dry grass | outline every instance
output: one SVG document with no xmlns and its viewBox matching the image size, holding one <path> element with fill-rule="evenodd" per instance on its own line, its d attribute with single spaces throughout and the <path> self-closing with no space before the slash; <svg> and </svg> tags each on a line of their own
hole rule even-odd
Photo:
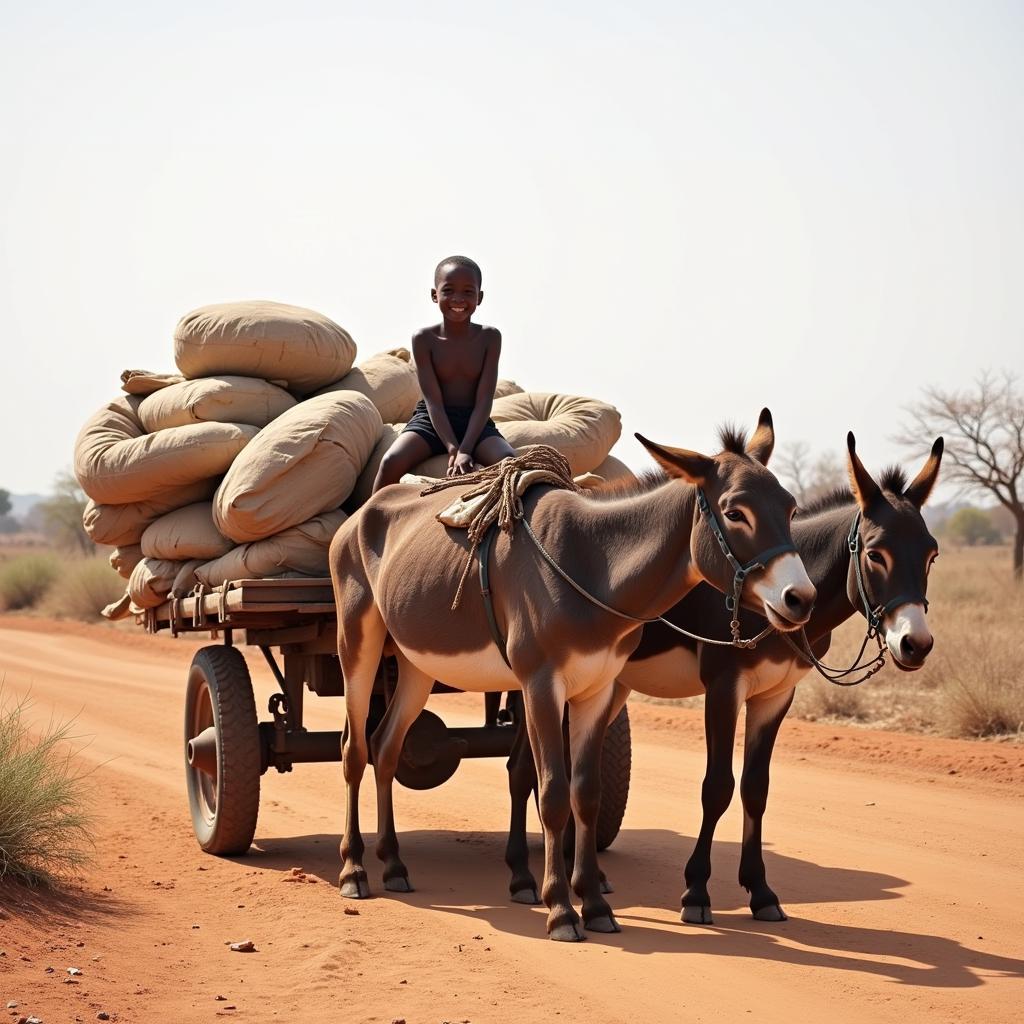
<svg viewBox="0 0 1024 1024">
<path fill-rule="evenodd" d="M 10 879 L 30 885 L 54 884 L 86 863 L 92 842 L 83 773 L 77 771 L 69 742 L 70 723 L 56 724 L 52 720 L 40 734 L 32 730 L 26 718 L 28 703 L 5 701 L 0 690 L 0 881 Z"/>
<path fill-rule="evenodd" d="M 1024 738 L 1024 588 L 1012 582 L 1009 551 L 1006 547 L 957 549 L 946 546 L 934 568 L 929 587 L 929 620 L 936 646 L 924 667 L 915 673 L 904 673 L 889 666 L 862 686 L 848 689 L 835 688 L 817 676 L 809 676 L 799 685 L 793 713 L 802 717 L 856 720 L 878 727 L 968 737 L 994 736 Z M 864 628 L 860 616 L 844 624 L 837 634 L 827 660 L 829 664 L 844 665 L 856 654 Z"/>
<path fill-rule="evenodd" d="M 50 551 L 30 554 L 21 554 L 0 562 L 0 610 L 18 610 L 36 607 L 56 581 L 61 569 L 61 560 Z"/>
<path fill-rule="evenodd" d="M 924 667 L 913 673 L 903 673 L 887 662 L 886 668 L 859 687 L 836 687 L 812 672 L 798 685 L 791 716 L 863 725 L 868 727 L 966 737 L 1024 741 L 1024 588 L 1012 581 L 1010 553 L 1007 547 L 955 548 L 946 545 L 933 570 L 929 588 L 929 619 L 936 645 Z M 859 649 L 864 633 L 864 619 L 858 615 L 837 630 L 825 663 L 840 667 L 849 665 Z M 685 706 L 702 706 L 703 697 L 668 702 Z"/>
<path fill-rule="evenodd" d="M 93 557 L 69 559 L 65 564 L 60 575 L 48 593 L 41 609 L 60 618 L 71 618 L 87 621 L 97 621 L 101 609 L 117 599 L 124 593 L 125 581 L 111 567 L 106 556 L 98 555 Z"/>
</svg>

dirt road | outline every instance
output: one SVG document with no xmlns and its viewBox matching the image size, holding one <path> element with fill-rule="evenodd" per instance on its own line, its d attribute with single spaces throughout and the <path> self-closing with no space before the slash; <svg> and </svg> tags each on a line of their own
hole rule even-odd
<svg viewBox="0 0 1024 1024">
<path fill-rule="evenodd" d="M 265 775 L 257 842 L 249 857 L 224 861 L 201 854 L 190 832 L 181 761 L 181 703 L 186 666 L 196 645 L 103 629 L 7 619 L 0 620 L 0 668 L 8 695 L 31 692 L 36 718 L 76 716 L 101 820 L 95 866 L 71 897 L 27 899 L 23 890 L 0 890 L 0 1012 L 38 1016 L 45 1024 L 95 1020 L 101 1010 L 124 1022 L 326 1020 L 342 1022 L 609 1022 L 818 1020 L 976 1022 L 1018 1020 L 1024 1000 L 1023 751 L 1020 746 L 966 743 L 792 722 L 783 728 L 765 831 L 769 877 L 791 918 L 781 925 L 752 921 L 737 883 L 739 816 L 734 806 L 720 825 L 712 887 L 716 925 L 686 927 L 677 919 L 682 867 L 699 822 L 699 786 L 703 764 L 699 714 L 674 707 L 634 706 L 634 781 L 623 831 L 602 863 L 617 889 L 612 901 L 624 931 L 571 946 L 545 941 L 543 911 L 509 904 L 502 856 L 508 804 L 501 761 L 467 761 L 448 784 L 429 792 L 396 791 L 398 820 L 415 894 L 383 894 L 373 858 L 366 861 L 377 896 L 347 915 L 336 890 L 342 791 L 340 765 L 299 765 L 291 775 Z M 477 724 L 481 699 L 440 696 L 432 704 L 451 724 Z M 340 728 L 344 709 L 340 699 L 309 699 L 311 728 Z M 261 708 L 272 689 L 268 674 L 251 658 Z M 252 938 L 258 953 L 231 953 L 225 943 Z M 373 826 L 372 786 L 365 786 L 364 828 Z"/>
</svg>

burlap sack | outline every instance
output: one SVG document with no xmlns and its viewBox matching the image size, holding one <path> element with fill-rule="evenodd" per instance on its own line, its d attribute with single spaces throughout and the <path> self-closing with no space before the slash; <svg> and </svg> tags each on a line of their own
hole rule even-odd
<svg viewBox="0 0 1024 1024">
<path fill-rule="evenodd" d="M 602 478 L 605 484 L 613 484 L 628 483 L 637 479 L 633 471 L 616 457 L 609 455 L 596 467 L 592 471 L 595 476 Z"/>
<path fill-rule="evenodd" d="M 162 389 L 145 398 L 139 407 L 138 416 L 147 432 L 205 422 L 245 424 L 261 428 L 296 404 L 296 400 L 284 389 L 257 378 L 236 376 L 222 376 L 182 381 Z"/>
<path fill-rule="evenodd" d="M 593 399 L 568 395 L 527 392 L 504 397 L 493 402 L 492 417 L 501 432 L 515 449 L 535 444 L 546 444 L 555 448 L 568 459 L 573 476 L 594 470 L 608 455 L 622 433 L 619 412 L 613 406 Z"/>
<path fill-rule="evenodd" d="M 219 476 L 163 492 L 157 499 L 120 505 L 99 504 L 90 499 L 87 503 L 83 515 L 83 524 L 87 534 L 97 544 L 122 546 L 138 544 L 146 528 L 158 518 L 173 510 L 195 502 L 212 498 L 220 481 Z"/>
<path fill-rule="evenodd" d="M 109 557 L 109 562 L 112 568 L 125 579 L 130 578 L 132 572 L 135 567 L 143 558 L 142 548 L 138 543 L 114 548 Z"/>
<path fill-rule="evenodd" d="M 134 568 L 128 581 L 128 592 L 134 609 L 142 610 L 160 605 L 167 599 L 180 576 L 186 576 L 202 563 L 198 561 L 188 562 L 149 558 L 143 558 Z"/>
<path fill-rule="evenodd" d="M 179 374 L 161 374 L 143 370 L 126 369 L 121 374 L 122 390 L 127 394 L 145 397 L 161 389 L 184 380 L 183 376 Z"/>
<path fill-rule="evenodd" d="M 318 391 L 317 395 L 346 390 L 356 391 L 368 397 L 376 407 L 385 423 L 408 421 L 421 394 L 416 373 L 409 349 L 397 348 L 389 351 L 373 355 L 356 366 L 340 380 Z"/>
<path fill-rule="evenodd" d="M 494 399 L 505 397 L 509 395 L 524 393 L 524 389 L 515 382 L 510 380 L 498 380 L 496 386 L 494 393 Z"/>
<path fill-rule="evenodd" d="M 383 427 L 379 413 L 367 397 L 347 391 L 322 395 L 302 402 L 262 430 L 245 452 L 235 460 L 214 497 L 214 522 L 222 534 L 240 543 L 264 539 L 340 506 L 349 496 L 362 469 L 380 437 Z"/>
<path fill-rule="evenodd" d="M 389 424 L 385 423 L 379 440 L 365 464 L 363 469 L 358 478 L 350 496 L 345 503 L 345 507 L 349 514 L 363 504 L 371 496 L 373 484 L 384 456 L 404 428 L 404 424 L 400 423 Z"/>
<path fill-rule="evenodd" d="M 266 539 L 236 547 L 222 557 L 199 566 L 195 571 L 196 578 L 208 586 L 218 586 L 227 580 L 258 579 L 293 572 L 314 576 L 325 576 L 329 574 L 328 551 L 333 536 L 347 517 L 341 510 L 333 510 Z"/>
<path fill-rule="evenodd" d="M 176 364 L 185 377 L 190 378 L 228 374 L 286 381 L 289 389 L 300 395 L 309 394 L 345 376 L 352 367 L 356 354 L 356 346 L 349 334 L 327 317 L 308 309 L 267 301 L 246 301 L 206 306 L 191 312 L 179 321 L 174 336 Z"/>
<path fill-rule="evenodd" d="M 234 545 L 232 541 L 222 535 L 213 523 L 212 502 L 197 502 L 166 514 L 147 527 L 141 538 L 142 553 L 147 557 L 170 560 L 197 559 L 207 560 L 219 557 L 229 551 Z"/>
<path fill-rule="evenodd" d="M 136 412 L 140 400 L 125 395 L 109 403 L 87 422 L 76 440 L 74 470 L 82 489 L 97 503 L 122 504 L 152 500 L 165 492 L 221 474 L 257 432 L 257 428 L 248 425 L 201 423 L 145 434 Z"/>
</svg>

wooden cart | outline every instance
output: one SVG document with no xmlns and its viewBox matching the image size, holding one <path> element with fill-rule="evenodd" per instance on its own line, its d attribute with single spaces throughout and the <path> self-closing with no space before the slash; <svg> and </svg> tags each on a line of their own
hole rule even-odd
<svg viewBox="0 0 1024 1024">
<path fill-rule="evenodd" d="M 195 834 L 203 851 L 221 855 L 242 855 L 248 851 L 257 827 L 261 776 L 271 768 L 288 773 L 296 763 L 340 761 L 342 733 L 338 731 L 311 732 L 302 725 L 305 689 L 321 696 L 342 696 L 344 688 L 336 652 L 336 610 L 330 578 L 232 581 L 149 610 L 139 619 L 151 633 L 168 629 L 172 634 L 209 632 L 214 643 L 199 650 L 191 663 L 186 687 L 184 741 L 188 795 Z M 424 710 L 408 732 L 397 774 L 398 781 L 411 789 L 432 789 L 451 777 L 464 757 L 507 757 L 523 714 L 520 695 L 485 694 L 482 726 L 449 728 L 433 711 Z M 619 831 L 628 796 L 631 761 L 629 717 L 625 707 L 608 730 L 602 760 L 602 803 L 598 826 L 598 849 L 607 849 Z M 269 720 L 259 721 L 244 647 L 259 649 L 280 689 L 268 701 Z M 377 674 L 367 731 L 369 735 L 379 724 L 396 681 L 395 660 L 385 657 Z M 456 692 L 438 681 L 433 692 Z"/>
</svg>

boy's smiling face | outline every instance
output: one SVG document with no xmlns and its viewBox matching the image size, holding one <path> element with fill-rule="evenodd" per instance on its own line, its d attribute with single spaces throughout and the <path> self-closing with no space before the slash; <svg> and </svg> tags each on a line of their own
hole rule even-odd
<svg viewBox="0 0 1024 1024">
<path fill-rule="evenodd" d="M 431 294 L 432 300 L 439 305 L 442 315 L 446 321 L 463 323 L 469 320 L 482 300 L 483 293 L 478 284 L 476 275 L 470 268 L 456 265 L 449 265 L 442 268 Z"/>
</svg>

